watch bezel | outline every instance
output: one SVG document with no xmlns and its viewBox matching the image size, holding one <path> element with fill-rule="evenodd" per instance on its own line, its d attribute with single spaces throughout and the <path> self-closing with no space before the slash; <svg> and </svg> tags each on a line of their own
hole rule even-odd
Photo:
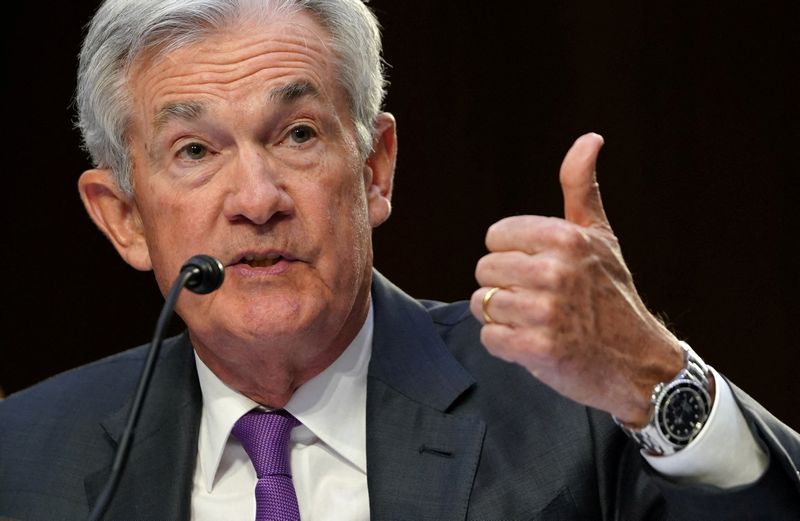
<svg viewBox="0 0 800 521">
<path fill-rule="evenodd" d="M 677 448 L 682 448 L 689 444 L 701 431 L 710 413 L 711 402 L 709 393 L 702 385 L 692 379 L 678 379 L 667 384 L 657 398 L 654 411 L 655 421 L 661 434 L 665 440 Z M 685 429 L 690 429 L 686 432 L 678 430 L 682 427 L 675 426 L 675 421 L 670 415 L 674 410 L 675 400 L 679 398 L 690 400 L 694 398 L 692 405 L 694 412 L 684 411 L 686 415 L 691 413 L 694 417 L 688 420 Z"/>
</svg>

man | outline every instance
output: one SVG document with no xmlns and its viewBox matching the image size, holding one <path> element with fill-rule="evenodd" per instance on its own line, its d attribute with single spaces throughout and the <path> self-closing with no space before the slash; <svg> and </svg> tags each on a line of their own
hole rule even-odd
<svg viewBox="0 0 800 521">
<path fill-rule="evenodd" d="M 499 221 L 487 233 L 488 254 L 475 272 L 481 285 L 468 306 L 413 301 L 372 269 L 371 230 L 389 218 L 397 143 L 393 116 L 379 111 L 383 93 L 377 23 L 360 1 L 132 2 L 111 0 L 99 8 L 82 49 L 78 98 L 81 128 L 96 167 L 80 176 L 80 193 L 90 215 L 125 260 L 136 269 L 151 270 L 165 292 L 185 260 L 199 252 L 215 255 L 225 266 L 225 284 L 209 296 L 183 294 L 177 308 L 189 331 L 165 344 L 122 480 L 107 514 L 107 519 L 255 519 L 267 508 L 254 495 L 263 479 L 239 423 L 251 410 L 286 411 L 299 421 L 288 445 L 291 475 L 285 512 L 296 509 L 303 519 L 793 519 L 800 508 L 800 438 L 711 370 L 646 310 L 635 290 L 602 207 L 593 169 L 603 139 L 591 133 L 576 140 L 561 169 L 566 219 L 525 216 Z M 0 514 L 21 519 L 84 518 L 95 504 L 118 442 L 144 350 L 139 348 L 47 381 L 3 402 L 0 412 Z M 654 414 L 653 397 L 671 402 L 664 417 Z M 665 427 L 674 437 L 658 437 Z"/>
</svg>

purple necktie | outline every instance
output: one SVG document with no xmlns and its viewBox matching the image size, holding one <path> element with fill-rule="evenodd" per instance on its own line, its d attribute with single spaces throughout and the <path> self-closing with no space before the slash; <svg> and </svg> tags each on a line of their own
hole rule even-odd
<svg viewBox="0 0 800 521">
<path fill-rule="evenodd" d="M 240 418 L 233 427 L 232 432 L 241 442 L 255 468 L 258 479 L 255 489 L 256 507 L 256 521 L 300 521 L 298 505 L 290 469 L 288 443 L 291 430 L 301 422 L 284 410 L 265 412 L 254 409 Z"/>
</svg>

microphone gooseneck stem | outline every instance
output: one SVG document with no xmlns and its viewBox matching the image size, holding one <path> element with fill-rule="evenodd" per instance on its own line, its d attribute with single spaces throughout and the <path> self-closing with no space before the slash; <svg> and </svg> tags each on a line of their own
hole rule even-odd
<svg viewBox="0 0 800 521">
<path fill-rule="evenodd" d="M 161 346 L 163 333 L 170 319 L 179 295 L 189 279 L 200 272 L 199 268 L 194 267 L 182 271 L 168 293 L 161 311 L 140 377 L 135 395 L 129 412 L 125 429 L 118 445 L 108 480 L 97 501 L 89 517 L 89 521 L 99 521 L 107 508 L 119 482 L 128 454 L 133 436 L 147 392 L 149 384 Z"/>
</svg>

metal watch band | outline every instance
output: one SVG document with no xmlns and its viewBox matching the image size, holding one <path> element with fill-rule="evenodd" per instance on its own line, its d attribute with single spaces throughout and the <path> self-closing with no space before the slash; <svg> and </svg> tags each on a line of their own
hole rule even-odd
<svg viewBox="0 0 800 521">
<path fill-rule="evenodd" d="M 633 429 L 614 418 L 618 425 L 644 450 L 653 455 L 668 455 L 676 453 L 685 447 L 698 435 L 708 418 L 712 404 L 709 391 L 708 367 L 685 342 L 680 342 L 684 352 L 684 368 L 670 382 L 663 382 L 655 385 L 651 394 L 652 413 L 649 423 L 641 429 Z"/>
</svg>

